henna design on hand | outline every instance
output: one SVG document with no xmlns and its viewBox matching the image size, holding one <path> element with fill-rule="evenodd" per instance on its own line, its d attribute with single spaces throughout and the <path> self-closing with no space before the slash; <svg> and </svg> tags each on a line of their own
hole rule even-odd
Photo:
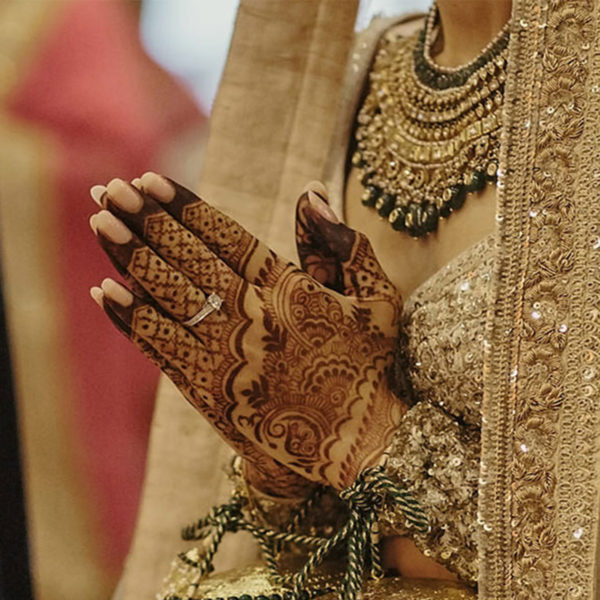
<svg viewBox="0 0 600 600">
<path fill-rule="evenodd" d="M 296 211 L 296 245 L 302 269 L 325 286 L 344 295 L 362 297 L 376 296 L 387 297 L 393 302 L 397 292 L 383 271 L 366 236 L 349 228 L 342 223 L 334 223 L 324 218 L 311 204 L 308 199 L 308 194 L 303 194 L 298 201 Z M 317 196 L 325 203 L 324 196 L 312 191 Z"/>
<path fill-rule="evenodd" d="M 341 224 L 319 221 L 316 213 L 309 216 L 342 267 L 337 280 L 345 295 L 334 292 L 274 253 L 235 222 L 173 182 L 173 199 L 160 204 L 147 193 L 141 193 L 143 205 L 137 213 L 126 212 L 107 198 L 107 208 L 124 221 L 133 233 L 130 242 L 118 245 L 100 233 L 100 242 L 117 267 L 144 291 L 128 308 L 107 300 L 105 308 L 117 326 L 177 384 L 186 397 L 253 466 L 263 480 L 276 472 L 288 490 L 306 486 L 306 480 L 342 487 L 350 483 L 361 468 L 379 457 L 400 417 L 402 408 L 387 386 L 387 373 L 391 366 L 400 302 L 365 237 Z M 223 308 L 191 328 L 183 325 L 214 291 L 224 299 Z"/>
<path fill-rule="evenodd" d="M 100 236 L 99 241 L 117 268 L 142 304 L 158 305 L 182 321 L 196 313 L 204 302 L 205 296 L 198 288 L 201 283 L 209 292 L 216 291 L 224 297 L 228 296 L 227 288 L 237 276 L 221 262 L 190 232 L 168 215 L 158 203 L 142 191 L 136 190 L 143 200 L 141 211 L 133 214 L 123 210 L 105 194 L 102 199 L 105 206 L 129 226 L 134 235 L 130 243 L 122 246 Z M 210 393 L 206 373 L 215 368 L 209 361 L 209 353 L 219 356 L 221 340 L 231 334 L 223 329 L 229 323 L 224 309 L 194 327 L 195 332 L 202 335 L 202 340 L 209 352 L 193 355 L 189 337 L 172 345 L 181 347 L 181 356 L 166 360 L 165 340 L 152 329 L 143 316 L 136 321 L 137 327 L 156 337 L 155 345 L 161 346 L 163 354 L 156 350 L 141 337 L 132 332 L 133 310 L 123 312 L 123 308 L 107 300 L 104 308 L 120 330 L 155 364 L 173 381 L 189 402 L 209 420 L 221 435 L 251 466 L 247 470 L 252 484 L 272 496 L 305 497 L 315 485 L 264 453 L 239 433 L 227 419 L 224 407 L 219 410 L 211 409 L 204 404 Z M 203 375 L 195 378 L 182 371 L 194 364 L 204 364 Z M 234 238 L 242 230 L 237 225 L 232 232 Z M 146 238 L 149 245 L 142 243 L 135 233 Z M 160 310 L 155 318 L 160 321 L 164 315 Z M 226 305 L 236 301 L 233 297 Z"/>
<path fill-rule="evenodd" d="M 268 446 L 270 451 L 288 457 L 284 462 L 304 473 L 308 478 L 327 481 L 337 487 L 343 487 L 351 482 L 360 470 L 383 450 L 382 441 L 388 440 L 400 417 L 400 404 L 392 395 L 386 384 L 393 351 L 397 308 L 386 300 L 371 300 L 361 305 L 331 293 L 292 265 L 281 272 L 273 270 L 264 288 L 262 359 L 259 369 L 249 364 L 246 370 L 262 373 L 241 391 L 252 411 L 249 417 L 246 407 L 238 407 L 233 415 L 240 429 Z"/>
</svg>

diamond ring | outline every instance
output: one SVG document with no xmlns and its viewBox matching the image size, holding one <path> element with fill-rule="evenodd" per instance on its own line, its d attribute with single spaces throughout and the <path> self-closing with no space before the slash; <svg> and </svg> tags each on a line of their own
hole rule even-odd
<svg viewBox="0 0 600 600">
<path fill-rule="evenodd" d="M 204 304 L 198 312 L 188 320 L 183 321 L 183 325 L 190 327 L 196 325 L 213 312 L 219 310 L 223 302 L 222 298 L 217 293 L 211 293 L 206 300 Z"/>
</svg>

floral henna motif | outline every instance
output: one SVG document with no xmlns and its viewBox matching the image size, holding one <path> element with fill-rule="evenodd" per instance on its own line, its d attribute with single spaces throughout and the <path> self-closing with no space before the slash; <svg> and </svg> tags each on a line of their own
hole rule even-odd
<svg viewBox="0 0 600 600">
<path fill-rule="evenodd" d="M 156 334 L 164 324 L 161 319 L 143 307 L 133 311 L 105 297 L 104 309 L 116 326 L 159 368 L 173 381 L 185 398 L 209 420 L 220 434 L 251 466 L 247 471 L 249 475 L 249 482 L 264 493 L 274 496 L 291 497 L 305 497 L 310 491 L 313 485 L 304 478 L 264 453 L 231 425 L 222 409 L 210 395 L 208 375 L 212 366 L 207 364 L 208 356 L 202 356 L 191 342 L 191 336 L 185 336 L 175 343 L 181 346 L 181 356 L 183 360 L 178 368 L 172 365 L 179 363 L 177 358 L 166 359 L 167 350 L 160 344 L 166 342 L 164 336 L 172 332 L 163 328 L 163 334 Z M 136 329 L 144 331 L 144 335 L 153 338 L 153 345 L 149 344 L 144 338 L 134 333 Z M 185 367 L 205 364 L 205 369 L 190 369 Z"/>
<path fill-rule="evenodd" d="M 387 388 L 386 382 L 393 355 L 396 309 L 383 300 L 375 308 L 381 316 L 375 318 L 370 306 L 359 306 L 338 295 L 334 295 L 291 265 L 282 273 L 271 273 L 276 284 L 265 286 L 265 305 L 262 322 L 263 329 L 261 377 L 251 379 L 250 384 L 239 390 L 253 410 L 250 416 L 242 408 L 234 411 L 237 425 L 261 444 L 266 444 L 271 452 L 287 455 L 285 462 L 298 469 L 311 479 L 328 481 L 342 488 L 353 480 L 361 466 L 369 462 L 371 449 L 383 449 L 381 442 L 391 434 L 400 417 L 400 405 Z M 333 456 L 339 457 L 346 452 L 345 460 L 332 473 Z M 246 369 L 255 371 L 256 366 L 249 364 Z"/>
<path fill-rule="evenodd" d="M 300 498 L 308 493 L 312 484 L 258 449 L 234 429 L 227 419 L 225 405 L 214 408 L 207 404 L 208 399 L 215 400 L 211 391 L 212 380 L 210 376 L 218 367 L 210 361 L 210 355 L 221 357 L 221 340 L 230 338 L 235 319 L 227 319 L 226 306 L 236 306 L 235 294 L 242 291 L 231 287 L 233 279 L 238 279 L 228 267 L 208 251 L 199 240 L 177 222 L 154 201 L 145 195 L 143 210 L 135 214 L 125 212 L 107 198 L 107 207 L 124 221 L 134 231 L 144 235 L 151 248 L 135 237 L 129 245 L 117 245 L 101 236 L 100 241 L 117 268 L 125 277 L 129 285 L 138 288 L 137 297 L 144 299 L 153 298 L 152 304 L 157 304 L 180 321 L 184 321 L 196 313 L 205 301 L 205 295 L 197 286 L 202 285 L 207 292 L 217 291 L 226 299 L 224 309 L 214 314 L 194 327 L 208 351 L 199 353 L 195 339 L 187 332 L 170 342 L 166 338 L 176 330 L 167 323 L 160 334 L 163 318 L 160 312 L 144 308 L 129 314 L 123 318 L 130 323 L 136 319 L 132 326 L 119 319 L 114 307 L 106 309 L 112 320 L 135 343 L 138 348 L 174 382 L 189 402 L 205 416 L 236 451 L 246 458 L 253 467 L 249 470 L 254 485 L 269 494 Z M 143 338 L 132 333 L 132 328 L 153 337 L 153 344 L 160 347 L 160 352 L 155 351 Z M 193 365 L 200 365 L 201 369 L 184 374 L 181 370 L 190 370 Z M 176 368 L 162 357 L 172 353 L 170 361 L 180 365 Z M 179 348 L 179 354 L 173 354 L 171 348 Z M 239 281 L 240 288 L 244 288 L 245 282 Z M 173 269 L 174 264 L 180 271 Z"/>
<path fill-rule="evenodd" d="M 146 193 L 141 211 L 127 214 L 110 201 L 107 207 L 135 232 L 127 244 L 115 244 L 100 234 L 101 244 L 121 271 L 145 290 L 147 297 L 136 297 L 128 308 L 112 302 L 107 305 L 107 313 L 144 353 L 175 380 L 186 397 L 236 450 L 252 463 L 256 480 L 264 482 L 271 477 L 275 493 L 306 488 L 307 480 L 341 487 L 350 484 L 360 469 L 380 455 L 400 418 L 401 406 L 388 389 L 387 376 L 392 360 L 400 302 L 377 262 L 365 237 L 345 227 L 327 230 L 327 224 L 319 223 L 342 267 L 341 283 L 347 296 L 332 291 L 290 263 L 280 259 L 238 225 L 186 191 L 185 196 L 179 187 L 168 213 Z M 191 328 L 182 324 L 200 309 L 210 292 L 216 292 L 224 299 L 223 308 Z M 197 234 L 189 226 L 210 228 Z"/>
</svg>

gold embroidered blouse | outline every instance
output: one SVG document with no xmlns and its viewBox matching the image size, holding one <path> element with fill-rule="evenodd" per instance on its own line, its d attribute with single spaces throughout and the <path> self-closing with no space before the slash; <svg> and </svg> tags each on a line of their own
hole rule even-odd
<svg viewBox="0 0 600 600">
<path fill-rule="evenodd" d="M 490 234 L 460 254 L 420 286 L 405 302 L 399 346 L 399 365 L 406 375 L 406 383 L 398 393 L 412 404 L 400 424 L 389 449 L 388 472 L 411 491 L 430 517 L 431 529 L 428 534 L 413 534 L 393 510 L 386 512 L 381 521 L 384 534 L 412 535 L 418 547 L 428 556 L 445 565 L 467 583 L 474 584 L 477 579 L 477 493 L 480 446 L 481 406 L 483 391 L 483 354 L 485 319 L 489 304 L 490 281 L 492 276 L 494 235 Z"/>
</svg>

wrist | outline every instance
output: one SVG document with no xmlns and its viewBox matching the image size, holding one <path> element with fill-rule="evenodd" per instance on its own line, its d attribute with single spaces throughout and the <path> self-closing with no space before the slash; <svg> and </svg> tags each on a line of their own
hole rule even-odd
<svg viewBox="0 0 600 600">
<path fill-rule="evenodd" d="M 299 503 L 303 501 L 314 491 L 318 484 L 305 478 L 274 460 L 267 466 L 259 465 L 241 458 L 241 475 L 254 494 L 279 502 Z"/>
<path fill-rule="evenodd" d="M 246 473 L 257 472 L 256 466 L 238 455 L 234 459 L 231 473 L 236 492 L 246 499 L 246 513 L 249 520 L 264 527 L 274 528 L 278 530 L 289 527 L 294 522 L 294 530 L 309 535 L 331 535 L 346 518 L 346 509 L 333 488 L 328 488 L 316 483 L 306 480 L 302 495 L 283 497 L 279 495 L 275 496 L 253 486 Z M 259 478 L 263 480 L 259 469 Z"/>
</svg>

